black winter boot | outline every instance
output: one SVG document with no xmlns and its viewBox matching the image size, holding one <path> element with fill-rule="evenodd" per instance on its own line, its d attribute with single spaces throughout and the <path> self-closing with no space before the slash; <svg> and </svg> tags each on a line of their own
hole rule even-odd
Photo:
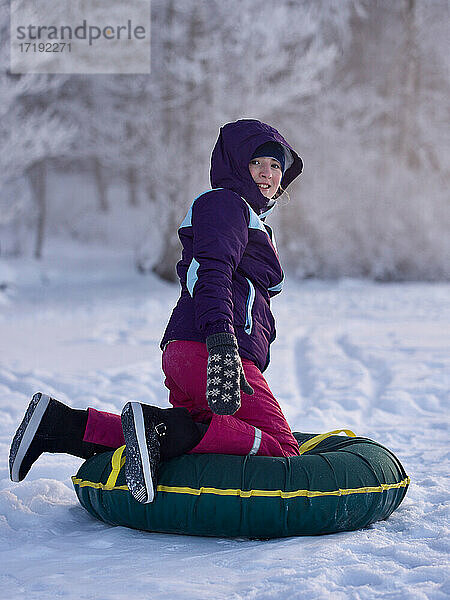
<svg viewBox="0 0 450 600">
<path fill-rule="evenodd" d="M 83 441 L 88 415 L 88 410 L 75 410 L 43 393 L 35 393 L 26 411 L 23 419 L 12 441 L 9 458 L 10 476 L 12 481 L 18 482 L 23 480 L 33 464 L 43 452 L 60 453 L 66 453 L 86 459 L 98 452 L 103 452 L 112 449 L 107 447 Z"/>
<path fill-rule="evenodd" d="M 122 425 L 126 446 L 125 474 L 128 487 L 134 498 L 141 503 L 149 503 L 153 501 L 156 489 L 156 473 L 159 462 L 186 453 L 197 445 L 202 437 L 206 427 L 198 426 L 192 419 L 188 410 L 184 408 L 174 408 L 164 409 L 134 402 L 128 402 L 122 412 Z"/>
</svg>

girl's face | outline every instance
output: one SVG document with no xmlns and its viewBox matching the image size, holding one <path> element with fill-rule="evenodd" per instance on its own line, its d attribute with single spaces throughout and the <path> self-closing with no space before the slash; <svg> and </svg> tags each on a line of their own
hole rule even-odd
<svg viewBox="0 0 450 600">
<path fill-rule="evenodd" d="M 251 160 L 249 164 L 249 170 L 252 177 L 263 195 L 268 198 L 272 198 L 276 193 L 279 187 L 282 177 L 282 172 L 280 163 L 276 159 L 269 157 L 259 157 Z"/>
</svg>

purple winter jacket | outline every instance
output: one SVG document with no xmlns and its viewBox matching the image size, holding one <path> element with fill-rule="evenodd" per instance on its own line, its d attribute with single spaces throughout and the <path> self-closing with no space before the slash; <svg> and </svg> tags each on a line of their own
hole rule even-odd
<svg viewBox="0 0 450 600">
<path fill-rule="evenodd" d="M 229 331 L 237 336 L 240 355 L 253 361 L 262 372 L 269 365 L 269 347 L 276 335 L 274 319 L 270 309 L 270 298 L 281 291 L 284 276 L 278 257 L 271 229 L 263 221 L 273 207 L 268 209 L 269 199 L 262 194 L 250 174 L 248 166 L 255 148 L 268 141 L 280 142 L 285 148 L 286 168 L 280 184 L 284 189 L 301 173 L 303 166 L 302 160 L 275 129 L 257 120 L 246 119 L 223 125 L 212 153 L 210 177 L 213 188 L 195 199 L 178 231 L 183 248 L 181 261 L 176 266 L 181 285 L 181 295 L 172 313 L 161 343 L 163 349 L 169 340 L 186 340 L 204 342 L 210 334 Z"/>
</svg>

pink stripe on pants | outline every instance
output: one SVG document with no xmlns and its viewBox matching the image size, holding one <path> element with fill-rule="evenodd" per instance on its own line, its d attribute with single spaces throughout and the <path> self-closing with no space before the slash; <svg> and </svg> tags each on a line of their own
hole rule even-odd
<svg viewBox="0 0 450 600">
<path fill-rule="evenodd" d="M 261 372 L 250 360 L 242 359 L 243 367 L 247 380 L 254 390 L 252 397 L 241 392 L 241 408 L 233 415 L 227 416 L 215 415 L 209 408 L 206 398 L 206 376 L 208 355 L 205 344 L 189 341 L 174 341 L 169 343 L 163 353 L 162 364 L 165 375 L 165 384 L 169 391 L 169 402 L 175 407 L 184 407 L 188 409 L 195 422 L 210 424 L 200 443 L 190 452 L 195 453 L 216 453 L 241 455 L 254 454 L 266 456 L 291 456 L 298 455 L 298 444 L 293 436 L 279 405 L 269 388 Z M 124 445 L 124 440 L 119 415 L 107 413 L 90 408 L 84 440 L 114 448 Z"/>
</svg>

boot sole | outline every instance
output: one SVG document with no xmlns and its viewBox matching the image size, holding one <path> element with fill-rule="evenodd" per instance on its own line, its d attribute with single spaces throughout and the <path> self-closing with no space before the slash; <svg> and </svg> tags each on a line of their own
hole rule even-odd
<svg viewBox="0 0 450 600">
<path fill-rule="evenodd" d="M 151 464 L 147 446 L 144 419 L 141 404 L 137 402 L 130 402 L 125 405 L 121 417 L 123 431 L 126 445 L 126 456 L 125 471 L 127 484 L 130 491 L 134 498 L 139 502 L 144 504 L 153 502 L 154 496 L 154 488 L 151 470 Z"/>
<path fill-rule="evenodd" d="M 51 399 L 47 394 L 36 393 L 33 397 L 26 411 L 23 419 L 13 439 L 10 450 L 9 461 L 10 477 L 12 481 L 17 482 L 22 480 L 19 475 L 22 462 L 35 436 L 37 430 L 41 422 L 45 412 Z"/>
</svg>

